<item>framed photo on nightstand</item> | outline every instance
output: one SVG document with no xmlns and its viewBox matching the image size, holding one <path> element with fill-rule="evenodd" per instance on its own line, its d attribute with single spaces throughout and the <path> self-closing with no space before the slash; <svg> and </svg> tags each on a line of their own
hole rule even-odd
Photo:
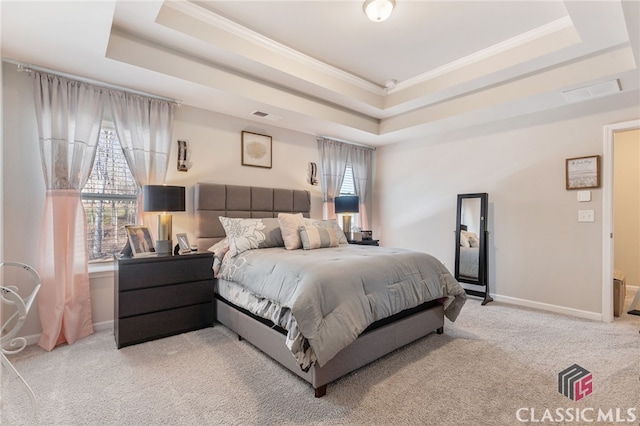
<svg viewBox="0 0 640 426">
<path fill-rule="evenodd" d="M 143 257 L 156 255 L 156 251 L 153 242 L 149 229 L 145 226 L 126 226 L 127 234 L 133 257 Z"/>
<path fill-rule="evenodd" d="M 179 250 L 179 254 L 182 254 L 191 253 L 191 247 L 188 240 L 187 235 L 186 233 L 179 233 L 181 234 L 176 234 L 176 235 L 178 242 Z"/>
</svg>

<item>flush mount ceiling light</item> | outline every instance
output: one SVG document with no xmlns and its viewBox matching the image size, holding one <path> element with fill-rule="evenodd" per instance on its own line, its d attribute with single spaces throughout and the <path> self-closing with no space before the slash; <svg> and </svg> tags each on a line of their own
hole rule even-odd
<svg viewBox="0 0 640 426">
<path fill-rule="evenodd" d="M 376 22 L 380 22 L 386 20 L 391 14 L 395 6 L 395 0 L 366 0 L 363 5 L 363 9 L 368 18 L 372 21 Z"/>
</svg>

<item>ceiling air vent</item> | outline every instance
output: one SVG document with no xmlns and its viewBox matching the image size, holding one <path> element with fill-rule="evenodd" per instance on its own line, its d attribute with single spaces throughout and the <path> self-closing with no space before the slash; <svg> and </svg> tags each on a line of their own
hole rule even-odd
<svg viewBox="0 0 640 426">
<path fill-rule="evenodd" d="M 581 88 L 564 91 L 561 92 L 568 102 L 577 102 L 613 94 L 621 91 L 618 79 Z"/>
<path fill-rule="evenodd" d="M 281 119 L 282 119 L 282 117 L 277 115 L 271 114 L 257 110 L 250 114 L 256 117 L 262 118 L 273 121 L 277 121 Z"/>
</svg>

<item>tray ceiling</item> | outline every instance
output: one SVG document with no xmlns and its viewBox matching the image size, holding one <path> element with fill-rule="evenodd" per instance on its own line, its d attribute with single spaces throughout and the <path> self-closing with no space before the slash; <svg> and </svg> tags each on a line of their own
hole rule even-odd
<svg viewBox="0 0 640 426">
<path fill-rule="evenodd" d="M 621 96 L 638 90 L 638 2 L 513 1 L 398 1 L 390 19 L 377 24 L 366 19 L 360 1 L 220 1 L 2 2 L 2 56 L 6 58 L 180 100 L 184 104 L 281 127 L 372 145 L 427 139 L 432 134 L 568 106 L 572 101 L 562 92 L 615 81 L 621 90 L 601 96 Z M 256 110 L 266 113 L 269 119 L 251 115 Z"/>
</svg>

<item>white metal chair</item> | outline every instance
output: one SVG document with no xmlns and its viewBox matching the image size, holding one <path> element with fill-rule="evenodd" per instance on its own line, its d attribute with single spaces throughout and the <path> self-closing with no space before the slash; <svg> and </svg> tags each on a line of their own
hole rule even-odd
<svg viewBox="0 0 640 426">
<path fill-rule="evenodd" d="M 34 418 L 36 411 L 36 402 L 34 392 L 15 368 L 6 356 L 16 354 L 26 348 L 27 342 L 24 337 L 15 337 L 22 327 L 39 291 L 41 284 L 39 275 L 35 270 L 26 264 L 15 262 L 1 262 L 0 267 L 0 299 L 2 306 L 0 320 L 0 356 L 1 366 L 6 367 L 9 372 L 16 376 L 25 389 L 31 401 Z M 12 275 L 10 268 L 18 268 L 26 270 L 34 281 L 33 288 L 28 296 L 24 298 L 20 295 L 18 286 L 5 285 L 5 280 Z"/>
</svg>

